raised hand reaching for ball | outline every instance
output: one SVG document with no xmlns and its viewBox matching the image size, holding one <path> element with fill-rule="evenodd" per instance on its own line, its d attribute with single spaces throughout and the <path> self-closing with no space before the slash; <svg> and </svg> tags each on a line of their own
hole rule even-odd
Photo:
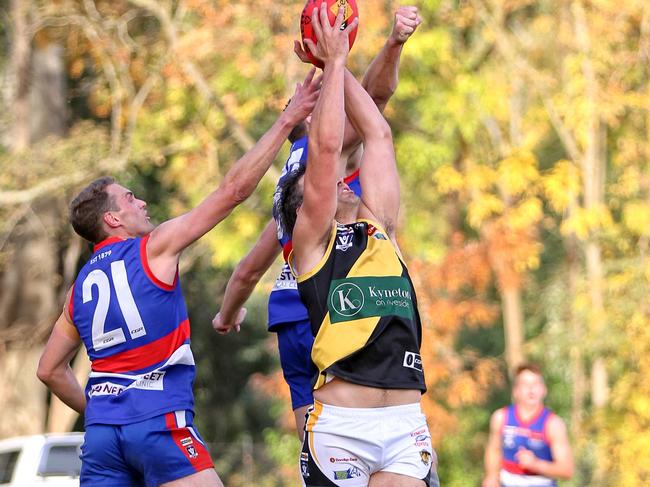
<svg viewBox="0 0 650 487">
<path fill-rule="evenodd" d="M 355 0 L 308 0 L 301 15 L 300 27 L 303 45 L 296 41 L 294 43 L 294 51 L 303 62 L 311 63 L 318 67 L 322 68 L 325 51 L 317 53 L 317 47 L 323 34 L 323 29 L 327 27 L 328 35 L 335 32 L 346 33 L 348 42 L 346 54 L 352 46 L 356 38 L 358 22 L 358 10 Z"/>
</svg>

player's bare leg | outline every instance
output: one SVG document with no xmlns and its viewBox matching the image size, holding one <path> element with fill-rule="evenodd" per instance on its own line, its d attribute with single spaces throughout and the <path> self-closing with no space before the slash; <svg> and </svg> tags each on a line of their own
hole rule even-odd
<svg viewBox="0 0 650 487">
<path fill-rule="evenodd" d="M 368 487 L 425 487 L 425 481 L 408 476 L 389 472 L 378 472 L 370 476 Z"/>
<path fill-rule="evenodd" d="M 183 478 L 162 484 L 158 487 L 224 487 L 214 468 L 209 468 Z"/>
</svg>

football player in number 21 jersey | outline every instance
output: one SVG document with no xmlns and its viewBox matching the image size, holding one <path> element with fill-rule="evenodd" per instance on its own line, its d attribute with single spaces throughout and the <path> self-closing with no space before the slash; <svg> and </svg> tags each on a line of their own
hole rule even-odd
<svg viewBox="0 0 650 487">
<path fill-rule="evenodd" d="M 70 219 L 76 232 L 94 245 L 93 254 L 78 274 L 39 362 L 38 377 L 66 404 L 85 416 L 85 436 L 82 452 L 81 486 L 222 486 L 203 441 L 193 424 L 194 412 L 192 385 L 195 373 L 193 356 L 190 347 L 190 324 L 179 281 L 178 264 L 181 252 L 229 215 L 232 210 L 252 193 L 291 130 L 310 113 L 316 101 L 320 83 L 312 70 L 297 88 L 288 107 L 255 146 L 232 166 L 217 189 L 192 210 L 155 227 L 147 215 L 146 203 L 109 177 L 99 178 L 81 191 L 71 204 Z M 92 364 L 85 392 L 79 385 L 69 365 L 82 341 Z"/>
</svg>

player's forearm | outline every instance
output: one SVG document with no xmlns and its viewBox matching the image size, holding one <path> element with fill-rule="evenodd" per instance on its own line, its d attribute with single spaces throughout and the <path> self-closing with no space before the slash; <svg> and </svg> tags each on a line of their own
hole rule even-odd
<svg viewBox="0 0 650 487">
<path fill-rule="evenodd" d="M 399 65 L 403 44 L 395 41 L 391 38 L 389 38 L 382 49 L 371 63 L 367 69 L 362 82 L 362 86 L 368 93 L 381 111 L 397 89 Z"/>
<path fill-rule="evenodd" d="M 382 138 L 390 135 L 390 128 L 372 99 L 350 72 L 346 70 L 345 75 L 345 103 L 346 113 L 350 121 L 366 145 L 370 144 L 373 138 Z"/>
<path fill-rule="evenodd" d="M 488 448 L 485 453 L 484 462 L 485 474 L 485 478 L 498 479 L 501 466 L 501 457 L 499 453 L 494 451 L 492 448 Z"/>
<path fill-rule="evenodd" d="M 84 412 L 86 405 L 86 400 L 84 392 L 80 385 L 76 379 L 72 370 L 68 365 L 62 369 L 58 369 L 45 373 L 40 370 L 38 376 L 41 381 L 45 383 L 48 387 L 61 401 L 80 414 Z"/>
<path fill-rule="evenodd" d="M 283 112 L 273 125 L 245 155 L 237 161 L 224 178 L 222 186 L 227 187 L 232 186 L 235 199 L 238 204 L 250 196 L 263 176 L 269 168 L 289 134 L 297 122 L 287 113 Z"/>
<path fill-rule="evenodd" d="M 259 279 L 251 278 L 247 279 L 238 274 L 236 270 L 229 281 L 226 288 L 220 311 L 223 323 L 230 323 L 234 322 L 238 312 L 251 295 Z"/>
<path fill-rule="evenodd" d="M 254 246 L 247 255 L 237 266 L 227 285 L 220 312 L 223 323 L 233 323 L 238 312 L 250 296 L 259 281 L 275 260 L 280 253 L 281 249 L 277 239 L 277 227 L 275 222 L 272 218 L 268 223 Z"/>
<path fill-rule="evenodd" d="M 538 474 L 547 477 L 559 479 L 570 479 L 573 474 L 573 463 L 565 461 L 553 461 L 551 462 L 540 459 L 536 459 L 531 469 Z"/>
<path fill-rule="evenodd" d="M 343 86 L 344 80 L 344 60 L 337 59 L 325 66 L 320 97 L 313 112 L 311 130 L 316 132 L 311 134 L 314 139 L 314 144 L 318 149 L 318 153 L 340 153 L 342 147 L 345 116 Z"/>
</svg>

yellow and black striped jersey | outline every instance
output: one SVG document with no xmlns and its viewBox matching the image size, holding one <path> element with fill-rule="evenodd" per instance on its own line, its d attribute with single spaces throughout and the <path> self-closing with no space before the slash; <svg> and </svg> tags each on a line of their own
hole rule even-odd
<svg viewBox="0 0 650 487">
<path fill-rule="evenodd" d="M 377 224 L 366 220 L 360 220 L 351 224 L 334 224 L 325 255 L 312 271 L 297 277 L 300 295 L 308 310 L 314 341 L 311 357 L 319 372 L 313 388 L 324 386 L 327 373 L 356 384 L 389 389 L 413 389 L 426 390 L 420 353 L 421 325 L 415 293 L 408 271 L 387 235 Z"/>
</svg>

